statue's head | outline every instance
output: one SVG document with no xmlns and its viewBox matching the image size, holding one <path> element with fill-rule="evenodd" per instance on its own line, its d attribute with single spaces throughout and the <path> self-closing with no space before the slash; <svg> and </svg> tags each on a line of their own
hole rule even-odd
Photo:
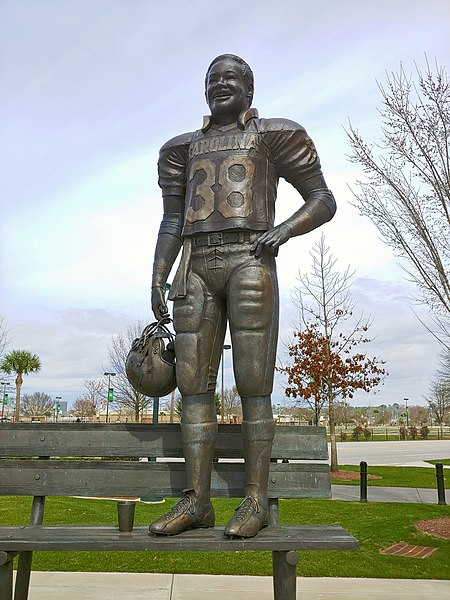
<svg viewBox="0 0 450 600">
<path fill-rule="evenodd" d="M 213 117 L 218 117 L 222 118 L 227 115 L 233 118 L 237 118 L 240 113 L 250 107 L 253 99 L 254 83 L 253 73 L 249 65 L 241 58 L 232 54 L 224 54 L 215 58 L 211 63 L 207 71 L 205 79 L 205 96 Z"/>
</svg>

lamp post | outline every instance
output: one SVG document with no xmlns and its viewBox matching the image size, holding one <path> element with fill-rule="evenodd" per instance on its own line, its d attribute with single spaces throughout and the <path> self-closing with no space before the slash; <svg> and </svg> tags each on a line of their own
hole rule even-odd
<svg viewBox="0 0 450 600">
<path fill-rule="evenodd" d="M 409 422 L 408 407 L 408 403 L 409 399 L 408 398 L 404 398 L 404 400 L 406 408 L 406 427 L 409 428 Z"/>
<path fill-rule="evenodd" d="M 159 410 L 160 398 L 158 397 L 153 397 L 153 403 L 152 422 L 154 424 L 158 424 L 159 420 Z"/>
<path fill-rule="evenodd" d="M 175 398 L 175 390 L 173 390 L 171 394 L 170 413 L 170 423 L 173 423 L 174 419 Z"/>
<path fill-rule="evenodd" d="M 61 409 L 60 404 L 61 399 L 62 401 L 62 397 L 60 396 L 56 396 L 55 398 L 56 402 L 56 406 L 55 417 L 56 423 L 58 420 L 58 416 Z"/>
<path fill-rule="evenodd" d="M 228 350 L 231 349 L 231 345 L 225 344 L 224 344 L 222 348 L 221 372 L 221 422 L 224 423 L 224 415 L 225 411 L 224 410 L 224 350 Z"/>
<path fill-rule="evenodd" d="M 5 404 L 7 404 L 9 399 L 8 398 L 8 394 L 6 394 L 6 388 L 11 384 L 8 382 L 0 381 L 1 385 L 3 386 L 2 403 L 1 421 L 3 422 L 4 416 L 4 410 Z"/>
<path fill-rule="evenodd" d="M 109 377 L 108 378 L 108 387 L 107 400 L 106 421 L 104 422 L 108 423 L 109 417 L 109 403 L 113 401 L 114 392 L 112 387 L 111 386 L 111 377 L 116 375 L 116 373 L 114 372 L 105 372 L 104 375 Z"/>
</svg>

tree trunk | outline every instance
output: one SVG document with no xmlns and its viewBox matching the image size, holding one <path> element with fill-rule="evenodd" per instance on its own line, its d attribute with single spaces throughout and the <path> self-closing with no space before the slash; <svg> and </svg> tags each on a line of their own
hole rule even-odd
<svg viewBox="0 0 450 600">
<path fill-rule="evenodd" d="M 334 406 L 334 398 L 332 385 L 329 382 L 327 386 L 328 406 L 328 412 L 330 435 L 330 469 L 333 474 L 339 471 L 337 452 L 336 437 L 335 425 Z"/>
<path fill-rule="evenodd" d="M 339 468 L 338 463 L 337 451 L 336 438 L 335 423 L 333 418 L 330 418 L 329 424 L 330 432 L 330 439 L 331 443 L 330 454 L 330 458 L 331 472 L 333 473 L 338 472 Z"/>
<path fill-rule="evenodd" d="M 319 426 L 320 418 L 320 409 L 319 405 L 317 401 L 315 401 L 314 408 L 314 422 L 315 426 Z"/>
<path fill-rule="evenodd" d="M 16 395 L 15 416 L 15 422 L 19 422 L 20 420 L 20 404 L 21 388 L 23 381 L 22 374 L 18 373 L 15 381 L 16 387 Z"/>
</svg>

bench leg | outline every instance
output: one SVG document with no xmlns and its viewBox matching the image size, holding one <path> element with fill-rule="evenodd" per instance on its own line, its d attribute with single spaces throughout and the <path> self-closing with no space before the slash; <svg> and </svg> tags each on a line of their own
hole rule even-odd
<svg viewBox="0 0 450 600">
<path fill-rule="evenodd" d="M 292 550 L 290 551 L 272 551 L 273 574 L 274 600 L 296 600 L 296 565 L 299 559 L 297 552 Z"/>
<path fill-rule="evenodd" d="M 14 600 L 27 600 L 28 596 L 32 561 L 32 551 L 22 551 L 19 555 L 16 578 Z"/>
<path fill-rule="evenodd" d="M 0 565 L 0 598 L 3 600 L 12 600 L 13 582 L 13 563 L 12 558 Z"/>
<path fill-rule="evenodd" d="M 29 588 L 33 554 L 32 551 L 24 551 L 19 554 L 18 566 L 17 569 L 15 589 L 14 600 L 28 600 Z M 30 526 L 37 526 L 42 525 L 45 505 L 45 496 L 33 496 L 33 501 L 30 518 Z"/>
</svg>

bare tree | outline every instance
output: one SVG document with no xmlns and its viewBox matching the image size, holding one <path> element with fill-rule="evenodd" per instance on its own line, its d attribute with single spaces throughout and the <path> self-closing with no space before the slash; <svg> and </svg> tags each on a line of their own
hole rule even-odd
<svg viewBox="0 0 450 600">
<path fill-rule="evenodd" d="M 175 413 L 181 421 L 182 413 L 182 399 L 181 395 L 177 395 L 175 399 L 174 408 Z"/>
<path fill-rule="evenodd" d="M 346 426 L 354 421 L 354 410 L 345 399 L 341 401 L 336 401 L 333 406 L 334 412 L 334 420 L 336 424 L 346 425 Z"/>
<path fill-rule="evenodd" d="M 85 401 L 94 407 L 96 414 L 100 410 L 102 406 L 106 401 L 107 393 L 105 382 L 101 380 L 89 379 L 84 379 L 85 392 L 77 400 Z"/>
<path fill-rule="evenodd" d="M 90 399 L 85 397 L 77 398 L 74 403 L 72 409 L 70 413 L 82 419 L 86 417 L 94 417 L 97 412 L 97 408 L 94 402 Z"/>
<path fill-rule="evenodd" d="M 362 315 L 358 316 L 354 314 L 356 304 L 351 295 L 352 275 L 348 267 L 343 273 L 336 269 L 336 262 L 325 243 L 323 234 L 311 253 L 312 261 L 311 272 L 299 276 L 300 283 L 294 302 L 299 308 L 300 321 L 293 334 L 295 339 L 288 347 L 292 364 L 277 369 L 288 375 L 288 385 L 285 389 L 286 395 L 308 402 L 315 413 L 315 420 L 317 425 L 319 408 L 326 404 L 328 409 L 331 444 L 331 470 L 334 472 L 338 470 L 334 407 L 337 398 L 350 399 L 358 389 L 368 392 L 379 384 L 386 373 L 382 366 L 384 362 L 375 357 L 371 358 L 356 348 L 371 341 L 366 335 L 372 323 Z"/>
<path fill-rule="evenodd" d="M 232 415 L 240 415 L 242 411 L 241 410 L 241 400 L 236 386 L 235 385 L 230 388 L 226 388 L 224 391 L 224 412 L 229 419 Z"/>
<path fill-rule="evenodd" d="M 36 392 L 30 395 L 26 393 L 22 398 L 22 405 L 23 413 L 27 416 L 33 417 L 42 416 L 49 416 L 53 413 L 54 407 L 54 401 L 48 394 L 41 392 Z"/>
<path fill-rule="evenodd" d="M 448 419 L 450 410 L 450 387 L 447 382 L 440 380 L 436 380 L 438 381 L 432 382 L 429 395 L 426 399 L 433 416 L 435 422 L 440 426 L 441 432 L 441 438 L 443 433 L 443 424 Z"/>
<path fill-rule="evenodd" d="M 436 328 L 432 333 L 445 347 L 450 347 L 450 81 L 444 67 L 436 66 L 436 73 L 428 66 L 424 73 L 417 68 L 417 83 L 400 68 L 399 74 L 393 73 L 387 76 L 386 86 L 379 85 L 382 97 L 381 120 L 381 139 L 377 142 L 367 144 L 351 124 L 347 132 L 351 147 L 350 161 L 362 166 L 367 179 L 357 182 L 356 204 L 362 215 L 369 217 L 379 230 L 383 239 L 403 261 L 402 265 L 408 277 L 419 289 L 418 301 L 429 306 Z"/>
<path fill-rule="evenodd" d="M 418 405 L 414 405 L 409 407 L 408 411 L 409 417 L 409 422 L 415 425 L 425 425 L 428 421 L 428 411 L 427 407 Z"/>
<path fill-rule="evenodd" d="M 304 422 L 308 423 L 312 422 L 311 415 L 312 417 L 312 412 L 310 408 L 302 407 L 297 403 L 290 405 L 283 405 L 283 413 L 290 418 L 295 421 Z"/>
<path fill-rule="evenodd" d="M 437 373 L 438 377 L 447 385 L 450 387 L 450 349 L 446 349 L 440 356 L 440 367 Z"/>
<path fill-rule="evenodd" d="M 0 317 L 0 359 L 1 359 L 10 341 L 9 334 L 9 332 L 6 327 L 5 321 L 3 317 Z"/>
<path fill-rule="evenodd" d="M 83 417 L 94 416 L 100 412 L 101 408 L 105 405 L 107 397 L 107 391 L 105 382 L 101 380 L 91 379 L 84 379 L 85 392 L 76 399 L 70 412 L 72 415 Z"/>
<path fill-rule="evenodd" d="M 140 421 L 143 411 L 151 404 L 152 399 L 136 391 L 127 379 L 125 368 L 126 359 L 133 341 L 140 336 L 145 326 L 144 322 L 138 321 L 129 325 L 125 333 L 121 333 L 113 336 L 108 351 L 109 360 L 112 369 L 116 374 L 112 382 L 114 386 L 114 403 L 125 410 L 133 413 L 136 422 Z"/>
</svg>

